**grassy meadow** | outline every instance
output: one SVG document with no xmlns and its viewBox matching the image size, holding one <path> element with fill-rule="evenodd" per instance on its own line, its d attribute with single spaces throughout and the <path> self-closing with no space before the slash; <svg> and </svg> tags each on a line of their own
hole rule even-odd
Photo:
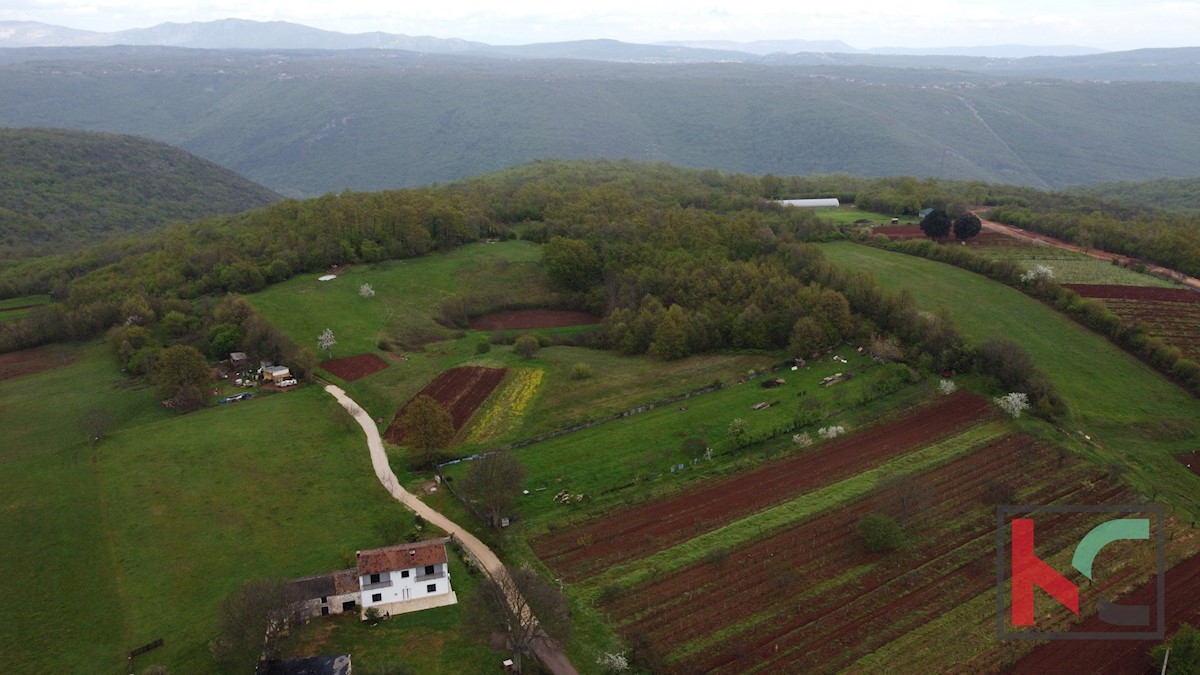
<svg viewBox="0 0 1200 675">
<path fill-rule="evenodd" d="M 539 246 L 522 240 L 490 244 L 480 243 L 417 259 L 351 267 L 332 282 L 318 282 L 314 276 L 298 277 L 249 297 L 252 303 L 297 343 L 315 345 L 317 335 L 328 326 L 339 340 L 332 353 L 335 358 L 373 352 L 388 361 L 388 368 L 354 382 L 344 383 L 328 374 L 373 416 L 388 423 L 404 403 L 441 372 L 460 365 L 530 368 L 544 371 L 526 414 L 482 443 L 466 445 L 463 452 L 529 437 L 705 386 L 715 380 L 728 380 L 781 361 L 781 354 L 757 352 L 700 355 L 667 363 L 643 356 L 627 357 L 610 352 L 569 346 L 544 347 L 530 360 L 517 355 L 509 345 L 492 345 L 486 354 L 477 353 L 480 343 L 487 342 L 493 333 L 471 330 L 453 331 L 436 324 L 442 302 L 457 297 L 483 298 L 494 306 L 545 301 L 551 297 L 539 266 Z M 407 358 L 398 361 L 377 347 L 381 339 L 400 341 L 412 336 L 422 336 L 430 341 L 414 349 L 397 351 Z M 571 371 L 578 362 L 588 364 L 594 376 L 580 380 L 571 379 Z M 369 282 L 377 293 L 370 299 L 359 297 L 359 286 Z M 529 330 L 545 334 L 578 332 L 581 328 Z"/>
<path fill-rule="evenodd" d="M 1200 429 L 1200 402 L 1103 338 L 1045 305 L 1013 289 L 949 265 L 841 241 L 821 247 L 833 263 L 868 271 L 886 288 L 910 290 L 923 310 L 947 310 L 965 337 L 974 344 L 999 336 L 1021 344 L 1053 382 L 1070 409 L 1068 423 L 1076 434 L 1090 436 L 1083 451 L 1130 474 L 1134 484 L 1149 498 L 1162 496 L 1196 514 L 1200 513 L 1200 482 L 1171 456 L 1194 448 L 1194 440 Z"/>
<path fill-rule="evenodd" d="M 984 246 L 973 249 L 980 255 L 991 258 L 1012 260 L 1028 271 L 1038 265 L 1050 267 L 1054 272 L 1054 279 L 1060 283 L 1098 284 L 1159 287 L 1181 287 L 1176 283 L 1147 273 L 1143 273 L 1083 254 L 1050 247 L 1040 244 L 1013 243 L 1013 244 Z"/>
<path fill-rule="evenodd" d="M 350 566 L 355 550 L 395 541 L 412 528 L 412 516 L 391 501 L 375 480 L 360 434 L 329 396 L 315 386 L 177 417 L 163 410 L 149 389 L 120 377 L 103 345 L 80 346 L 76 362 L 44 373 L 0 382 L 6 440 L 0 452 L 0 535 L 8 542 L 0 551 L 0 566 L 8 577 L 0 598 L 10 609 L 10 620 L 0 623 L 0 644 L 6 645 L 7 667 L 17 672 L 95 673 L 124 672 L 126 651 L 162 637 L 166 646 L 138 658 L 138 668 L 161 662 L 173 672 L 214 671 L 207 644 L 214 637 L 218 603 L 246 579 L 302 576 Z M 109 410 L 118 427 L 93 449 L 76 428 L 76 420 L 92 407 Z"/>
<path fill-rule="evenodd" d="M 753 378 L 726 388 L 513 450 L 528 470 L 525 486 L 530 492 L 520 506 L 527 530 L 538 531 L 550 524 L 561 525 L 564 519 L 589 517 L 599 511 L 615 508 L 629 502 L 682 489 L 691 481 L 739 469 L 792 446 L 791 433 L 779 433 L 791 427 L 802 408 L 810 421 L 796 430 L 817 440 L 817 428 L 841 423 L 849 430 L 873 423 L 889 406 L 904 408 L 929 388 L 908 386 L 903 393 L 881 399 L 870 394 L 886 372 L 849 347 L 839 351 L 850 365 L 823 358 L 798 371 L 787 370 Z M 748 448 L 738 448 L 727 432 L 734 417 L 747 421 L 746 441 L 777 436 L 775 440 Z M 714 452 L 711 461 L 683 449 L 683 442 L 690 438 L 702 438 Z M 561 490 L 585 495 L 583 502 L 564 506 L 551 499 Z M 830 387 L 820 386 L 822 378 L 840 372 L 857 371 L 854 377 Z M 464 475 L 469 463 L 446 466 L 443 471 L 453 479 Z M 786 384 L 769 390 L 759 386 L 764 380 L 785 378 Z M 753 406 L 763 401 L 771 407 L 754 411 Z M 685 469 L 673 473 L 680 463 Z"/>
</svg>

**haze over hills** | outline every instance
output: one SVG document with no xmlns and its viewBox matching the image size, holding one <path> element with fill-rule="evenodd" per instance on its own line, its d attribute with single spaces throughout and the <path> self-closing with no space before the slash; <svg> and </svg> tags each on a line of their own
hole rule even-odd
<svg viewBox="0 0 1200 675">
<path fill-rule="evenodd" d="M 1200 109 L 1200 48 L 1144 50 L 1083 56 L 1015 59 L 857 54 L 777 54 L 752 62 L 664 64 L 614 63 L 621 53 L 643 61 L 679 48 L 598 40 L 539 46 L 563 58 L 536 58 L 523 47 L 506 48 L 511 59 L 471 53 L 431 54 L 400 50 L 203 50 L 153 46 L 0 49 L 0 127 L 49 126 L 133 134 L 174 144 L 293 197 L 347 189 L 373 190 L 443 182 L 544 158 L 632 158 L 731 171 L 786 174 L 848 172 L 867 176 L 918 175 L 1053 187 L 1088 183 L 1200 175 L 1200 142 L 1195 111 Z"/>
<path fill-rule="evenodd" d="M 515 58 L 575 58 L 609 60 L 641 60 L 675 62 L 718 61 L 754 61 L 757 57 L 779 53 L 835 53 L 970 56 L 1005 58 L 1021 58 L 1031 56 L 1073 56 L 1103 53 L 1087 47 L 1014 45 L 913 48 L 893 47 L 860 50 L 839 40 L 673 41 L 650 44 L 635 44 L 613 40 L 585 40 L 517 45 L 492 45 L 464 40 L 376 32 L 351 34 L 325 30 L 283 21 L 260 22 L 241 19 L 225 19 L 207 22 L 163 23 L 150 27 L 111 32 L 85 31 L 35 22 L 0 21 L 0 47 L 35 47 L 149 45 L 212 49 L 397 49 L 430 53 L 469 53 Z M 596 49 L 597 43 L 605 43 L 606 49 Z"/>
<path fill-rule="evenodd" d="M 143 231 L 178 220 L 241 212 L 279 200 L 281 196 L 224 168 L 166 144 L 132 136 L 53 129 L 0 129 L 0 257 L 63 249 L 94 242 L 108 236 Z"/>
</svg>

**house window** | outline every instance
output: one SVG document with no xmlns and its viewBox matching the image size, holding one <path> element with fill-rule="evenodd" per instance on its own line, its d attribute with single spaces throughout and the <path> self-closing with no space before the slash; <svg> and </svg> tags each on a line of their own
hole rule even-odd
<svg viewBox="0 0 1200 675">
<path fill-rule="evenodd" d="M 323 603 L 323 604 L 328 602 L 328 597 L 326 596 L 322 596 L 321 599 L 321 603 Z"/>
<path fill-rule="evenodd" d="M 436 584 L 428 584 L 426 588 L 428 593 L 432 593 L 436 592 Z"/>
<path fill-rule="evenodd" d="M 380 582 L 380 574 L 371 574 L 370 577 L 370 583 L 374 584 Z"/>
<path fill-rule="evenodd" d="M 433 565 L 427 565 L 429 566 L 425 566 L 425 574 L 428 575 L 434 574 L 435 566 Z"/>
<path fill-rule="evenodd" d="M 354 610 L 356 606 L 356 601 L 344 601 L 342 605 L 342 612 L 349 612 Z"/>
<path fill-rule="evenodd" d="M 374 593 L 376 594 L 372 594 L 372 602 L 380 602 L 382 598 L 382 594 L 380 593 Z"/>
<path fill-rule="evenodd" d="M 403 578 L 407 578 L 411 575 L 409 570 L 403 570 L 401 573 L 401 577 Z"/>
</svg>

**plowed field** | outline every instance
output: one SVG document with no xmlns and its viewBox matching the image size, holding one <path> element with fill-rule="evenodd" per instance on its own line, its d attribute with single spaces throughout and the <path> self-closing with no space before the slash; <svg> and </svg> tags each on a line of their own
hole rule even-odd
<svg viewBox="0 0 1200 675">
<path fill-rule="evenodd" d="M 1194 359 L 1200 358 L 1200 293 L 1182 288 L 1160 288 L 1129 286 L 1064 284 L 1083 297 L 1103 299 L 1105 304 L 1121 319 L 1128 322 L 1137 321 L 1149 335 L 1160 338 L 1169 345 L 1180 349 L 1184 356 Z"/>
<path fill-rule="evenodd" d="M 906 416 L 821 445 L 817 449 L 774 462 L 750 474 L 716 480 L 679 495 L 649 503 L 537 539 L 532 543 L 533 551 L 560 577 L 575 581 L 617 564 L 647 556 L 789 499 L 798 494 L 854 475 L 970 427 L 993 415 L 994 406 L 981 397 L 960 390 Z"/>
<path fill-rule="evenodd" d="M 1034 651 L 1017 663 L 1011 672 L 1033 674 L 1078 672 L 1085 667 L 1088 673 L 1121 674 L 1157 673 L 1158 669 L 1152 666 L 1148 658 L 1149 650 L 1161 642 L 1153 640 L 1063 640 L 1053 641 Z M 1173 634 L 1181 623 L 1187 622 L 1195 626 L 1200 625 L 1200 555 L 1196 555 L 1167 571 L 1165 588 L 1167 636 Z M 1154 605 L 1157 588 L 1153 580 L 1120 600 L 1121 604 Z M 1075 626 L 1074 631 L 1100 631 L 1113 630 L 1094 616 Z"/>
<path fill-rule="evenodd" d="M 1066 287 L 1074 291 L 1082 297 L 1091 298 L 1137 300 L 1146 300 L 1164 302 L 1191 303 L 1200 303 L 1200 293 L 1183 288 L 1165 288 L 1138 286 L 1087 284 L 1062 284 Z"/>
<path fill-rule="evenodd" d="M 489 368 L 477 366 L 464 366 L 445 371 L 424 387 L 417 395 L 425 394 L 436 400 L 451 414 L 456 431 L 462 429 L 476 409 L 483 403 L 503 378 L 506 370 L 502 368 Z M 384 435 L 389 442 L 403 444 L 404 434 L 399 425 L 408 403 L 396 415 Z"/>
<path fill-rule="evenodd" d="M 348 382 L 356 380 L 386 368 L 388 364 L 375 354 L 362 354 L 355 356 L 325 361 L 320 364 L 321 368 Z"/>
<path fill-rule="evenodd" d="M 765 666 L 764 672 L 837 672 L 859 658 L 989 589 L 995 582 L 995 515 L 990 485 L 997 482 L 1024 489 L 1032 503 L 1107 501 L 1120 498 L 1125 489 L 1081 464 L 1058 468 L 1056 454 L 1024 436 L 1010 436 L 922 475 L 897 482 L 867 498 L 828 512 L 732 553 L 725 559 L 703 562 L 629 590 L 604 607 L 624 638 L 657 662 L 656 672 L 681 673 L 709 672 L 738 673 Z M 916 546 L 885 556 L 866 552 L 856 532 L 857 520 L 871 512 L 897 513 L 908 500 L 909 534 Z M 1040 540 L 1051 548 L 1066 547 L 1079 534 L 1067 523 L 1045 522 L 1038 531 Z"/>
<path fill-rule="evenodd" d="M 55 353 L 44 348 L 32 349 L 0 354 L 0 381 L 37 373 L 67 364 L 73 361 L 73 357 Z"/>
</svg>

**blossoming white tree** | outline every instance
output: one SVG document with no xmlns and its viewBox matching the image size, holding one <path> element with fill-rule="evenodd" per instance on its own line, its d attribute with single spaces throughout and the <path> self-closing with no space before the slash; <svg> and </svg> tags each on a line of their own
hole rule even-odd
<svg viewBox="0 0 1200 675">
<path fill-rule="evenodd" d="M 360 296 L 364 298 L 370 298 L 374 297 L 375 293 L 374 288 L 368 283 L 363 283 L 360 287 L 359 292 Z"/>
<path fill-rule="evenodd" d="M 331 329 L 327 328 L 318 336 L 318 344 L 321 349 L 326 350 L 330 358 L 332 357 L 331 349 L 336 343 L 336 339 Z"/>
<path fill-rule="evenodd" d="M 995 398 L 994 402 L 1003 410 L 1014 418 L 1019 418 L 1023 412 L 1030 407 L 1027 394 L 1019 392 L 1011 392 L 1004 396 Z"/>
</svg>

